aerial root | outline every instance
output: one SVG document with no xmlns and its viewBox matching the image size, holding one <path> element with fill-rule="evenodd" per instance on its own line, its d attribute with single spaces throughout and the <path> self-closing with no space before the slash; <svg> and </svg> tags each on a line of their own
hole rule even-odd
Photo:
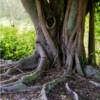
<svg viewBox="0 0 100 100">
<path fill-rule="evenodd" d="M 4 94 L 12 92 L 16 92 L 27 88 L 27 86 L 19 81 L 16 82 L 7 84 L 2 86 L 1 84 L 0 91 L 1 89 L 0 94 Z"/>
<path fill-rule="evenodd" d="M 66 83 L 65 86 L 66 90 L 70 96 L 71 96 L 73 100 L 79 100 L 79 98 L 78 94 L 69 87 L 68 83 Z"/>
<path fill-rule="evenodd" d="M 26 90 L 30 87 L 26 85 L 21 81 L 23 80 L 18 77 L 23 76 L 21 75 L 17 75 L 19 76 L 16 76 L 8 80 L 1 82 L 0 89 L 0 91 L 1 89 L 0 94 L 13 93 L 24 91 L 28 91 Z M 25 74 L 26 76 L 26 73 L 23 73 L 24 76 Z M 28 72 L 27 75 L 28 73 L 29 74 Z"/>
</svg>

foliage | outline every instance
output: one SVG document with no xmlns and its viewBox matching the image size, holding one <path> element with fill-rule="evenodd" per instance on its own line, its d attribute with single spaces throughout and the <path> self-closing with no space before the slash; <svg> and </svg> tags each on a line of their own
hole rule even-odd
<svg viewBox="0 0 100 100">
<path fill-rule="evenodd" d="M 28 55 L 32 53 L 35 48 L 35 45 L 33 45 L 35 41 L 35 31 L 31 29 L 27 31 L 28 30 L 20 31 L 19 30 L 17 27 L 9 27 L 1 26 L 0 29 L 0 54 L 1 58 L 6 59 L 11 59 L 16 60 L 20 59 L 20 58 Z"/>
</svg>

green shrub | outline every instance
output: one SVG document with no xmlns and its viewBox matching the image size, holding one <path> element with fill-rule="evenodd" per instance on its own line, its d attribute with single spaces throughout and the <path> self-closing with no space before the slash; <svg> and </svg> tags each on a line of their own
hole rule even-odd
<svg viewBox="0 0 100 100">
<path fill-rule="evenodd" d="M 0 29 L 0 55 L 1 53 L 0 57 L 4 59 L 9 59 L 16 60 L 20 59 L 20 58 L 28 55 L 32 53 L 35 48 L 35 37 L 36 39 L 35 35 L 35 31 L 31 29 L 27 31 L 28 30 L 20 31 L 19 30 L 17 27 L 7 27 L 1 26 Z"/>
</svg>

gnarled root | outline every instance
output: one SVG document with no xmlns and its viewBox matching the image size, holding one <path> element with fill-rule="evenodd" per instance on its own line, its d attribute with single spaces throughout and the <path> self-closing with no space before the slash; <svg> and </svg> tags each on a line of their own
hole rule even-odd
<svg viewBox="0 0 100 100">
<path fill-rule="evenodd" d="M 0 69 L 3 68 L 7 69 L 11 68 L 15 67 L 13 68 L 27 69 L 32 69 L 36 68 L 37 64 L 38 64 L 39 56 L 38 52 L 36 51 L 35 50 L 34 54 L 31 55 L 27 57 L 23 58 L 22 58 L 18 61 L 13 62 L 9 63 L 0 64 Z"/>
<path fill-rule="evenodd" d="M 0 82 L 0 84 L 3 84 L 1 85 L 6 84 L 17 81 L 19 79 L 23 76 L 31 74 L 33 72 L 25 72 L 27 73 L 23 73 L 16 75 L 15 75 L 8 79 Z"/>
<path fill-rule="evenodd" d="M 71 94 L 72 100 L 79 100 L 79 98 L 78 94 L 71 89 L 70 88 L 67 82 L 65 86 L 66 88 L 66 89 L 69 94 L 70 96 Z"/>
<path fill-rule="evenodd" d="M 0 69 L 4 68 L 5 69 L 14 68 L 12 67 L 23 69 L 32 69 L 36 68 L 39 60 L 39 54 L 36 50 L 34 53 L 34 54 L 31 55 L 27 57 L 23 58 L 22 58 L 19 60 L 14 62 L 8 63 L 7 62 L 2 64 L 0 64 Z"/>
<path fill-rule="evenodd" d="M 40 44 L 37 44 L 37 48 L 40 54 L 40 58 L 41 56 L 40 62 L 36 70 L 37 71 L 32 72 L 30 75 L 26 75 L 20 78 L 19 77 L 19 76 L 16 78 L 9 80 L 3 83 L 7 83 L 9 84 L 1 85 L 0 89 L 1 87 L 2 91 L 4 89 L 5 90 L 6 88 L 6 91 L 12 91 L 10 90 L 19 91 L 22 89 L 26 88 L 26 90 L 28 86 L 33 84 L 34 81 L 41 76 L 41 75 L 44 71 L 45 67 L 47 67 L 48 62 L 46 61 L 48 61 L 44 51 Z M 19 80 L 13 83 L 10 83 L 13 81 L 17 79 L 18 77 Z"/>
<path fill-rule="evenodd" d="M 10 78 L 14 75 L 12 74 L 18 74 L 23 71 L 19 70 L 21 69 L 17 70 L 16 68 L 11 68 L 9 69 L 5 72 L 1 74 L 0 75 L 1 80 L 4 79 Z"/>
<path fill-rule="evenodd" d="M 1 63 L 0 68 L 2 69 L 6 69 L 6 72 L 5 72 L 1 74 L 0 73 L 0 77 L 1 79 L 10 78 L 15 74 L 19 74 L 24 72 L 24 70 L 31 70 L 37 67 L 38 66 L 39 56 L 38 52 L 36 51 L 34 54 L 25 58 L 21 59 L 15 63 L 16 62 L 12 62 L 12 64 L 3 64 L 3 67 Z"/>
<path fill-rule="evenodd" d="M 62 76 L 56 79 L 54 79 L 54 80 L 47 83 L 43 85 L 40 96 L 41 100 L 48 100 L 47 94 L 50 93 L 51 90 L 60 83 L 61 83 L 67 80 L 68 76 L 64 75 L 62 75 Z"/>
<path fill-rule="evenodd" d="M 66 81 L 71 77 L 69 76 L 68 76 L 64 74 L 65 75 L 61 75 L 63 76 L 56 78 L 58 79 L 54 79 L 54 80 L 47 83 L 43 85 L 40 96 L 41 100 L 48 100 L 48 95 L 52 89 L 53 89 L 60 83 L 62 83 Z M 70 96 L 71 96 L 72 100 L 79 100 L 78 94 L 72 90 L 70 88 L 68 85 L 68 84 L 67 82 L 65 86 L 66 90 Z"/>
<path fill-rule="evenodd" d="M 40 70 L 36 69 L 36 71 L 35 72 L 30 74 L 29 76 L 29 74 L 24 76 L 20 79 L 17 77 L 15 77 L 3 82 L 4 83 L 8 83 L 6 84 L 2 84 L 0 88 L 0 90 L 3 90 L 1 91 L 0 92 L 2 93 L 6 93 L 6 91 L 9 92 L 13 91 L 11 92 L 15 91 L 13 92 L 19 92 L 24 89 L 25 90 L 26 88 L 26 91 L 28 87 L 31 87 L 27 85 L 32 85 L 33 82 L 42 74 L 41 69 L 42 68 L 44 64 L 42 65 L 41 66 Z M 15 81 L 17 82 L 11 83 L 14 81 Z M 16 80 L 17 80 L 18 81 L 16 81 Z"/>
<path fill-rule="evenodd" d="M 40 54 L 41 59 L 40 60 L 39 64 L 35 72 L 34 71 L 31 75 L 25 76 L 22 78 L 22 82 L 28 85 L 32 84 L 34 80 L 35 80 L 39 77 L 41 76 L 41 75 L 44 71 L 45 67 L 48 67 L 47 63 L 48 65 L 48 60 L 44 50 L 39 42 L 38 44 L 37 42 L 37 49 Z"/>
<path fill-rule="evenodd" d="M 90 80 L 89 82 L 99 88 L 100 88 L 100 83 L 93 81 Z"/>
</svg>

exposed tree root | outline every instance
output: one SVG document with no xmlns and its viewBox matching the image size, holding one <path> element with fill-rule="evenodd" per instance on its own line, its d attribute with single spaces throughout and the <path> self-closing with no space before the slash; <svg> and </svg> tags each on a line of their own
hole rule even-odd
<svg viewBox="0 0 100 100">
<path fill-rule="evenodd" d="M 6 94 L 11 93 L 11 94 L 15 93 L 19 93 L 22 92 L 20 93 L 27 92 L 34 92 L 38 90 L 40 91 L 41 90 L 41 92 L 40 97 L 39 95 L 40 100 L 48 100 L 48 95 L 51 91 L 53 89 L 58 85 L 61 83 L 64 83 L 71 78 L 71 74 L 69 77 L 66 73 L 66 71 L 63 75 L 55 79 L 54 80 L 44 84 L 43 86 L 28 86 L 28 85 L 23 83 L 22 79 L 21 79 L 18 77 L 17 77 L 19 80 L 15 82 L 12 82 L 12 81 L 8 84 L 6 84 L 6 82 L 1 85 L 0 88 L 1 92 L 0 90 L 0 94 Z M 66 90 L 68 94 L 72 99 L 73 100 L 79 100 L 79 97 L 77 93 L 70 88 L 68 83 L 66 83 L 65 86 Z M 90 84 L 96 85 L 95 86 L 100 88 L 100 84 L 96 82 L 92 81 L 88 81 L 91 83 Z M 31 72 L 27 73 L 27 75 L 31 74 L 29 73 Z M 26 75 L 24 72 L 23 75 Z M 81 75 L 80 78 L 82 78 Z M 36 78 L 37 79 L 39 76 Z M 42 88 L 42 91 L 41 89 Z"/>
<path fill-rule="evenodd" d="M 19 69 L 18 71 L 16 68 L 11 68 L 9 69 L 5 72 L 1 74 L 0 73 L 0 78 L 4 79 L 9 78 L 13 77 L 11 76 L 15 74 L 15 75 L 21 73 L 19 72 L 23 72 Z"/>
<path fill-rule="evenodd" d="M 29 86 L 27 85 L 32 85 L 33 82 L 39 77 L 40 77 L 40 76 L 42 73 L 43 72 L 42 69 L 45 65 L 44 64 L 44 60 L 39 62 L 41 63 L 40 64 L 38 69 L 35 69 L 37 70 L 33 73 L 29 75 L 29 72 L 28 75 L 23 76 L 20 80 L 19 77 L 20 76 L 19 74 L 16 78 L 16 76 L 6 81 L 2 82 L 2 84 L 5 83 L 5 85 L 1 85 L 0 90 L 3 90 L 1 91 L 0 92 L 3 93 L 7 93 L 4 91 L 10 92 L 11 91 L 15 91 L 13 92 L 17 91 L 18 92 L 24 89 L 26 89 L 26 91 Z M 17 81 L 13 83 L 12 84 L 13 81 Z M 25 72 L 23 75 L 26 74 Z M 18 81 L 15 80 L 19 79 L 18 80 Z"/>
<path fill-rule="evenodd" d="M 22 74 L 25 76 L 23 76 L 20 78 L 18 77 L 20 76 L 18 76 L 14 78 L 12 78 L 2 83 L 7 83 L 7 84 L 3 86 L 2 84 L 1 87 L 2 85 L 1 89 L 4 90 L 2 89 L 6 90 L 5 89 L 8 91 L 12 90 L 17 91 L 19 90 L 20 92 L 20 90 L 25 88 L 29 86 L 27 85 L 32 85 L 35 80 L 41 76 L 41 75 L 44 71 L 45 67 L 47 67 L 48 61 L 47 63 L 47 58 L 43 49 L 39 43 L 37 43 L 37 50 L 39 51 L 41 59 L 40 58 L 39 64 L 36 70 L 30 74 L 26 75 L 24 75 L 26 73 Z M 19 80 L 14 83 L 10 84 L 9 82 L 11 82 L 17 80 L 18 78 Z"/>
<path fill-rule="evenodd" d="M 1 84 L 0 91 L 1 89 L 0 94 L 4 94 L 8 92 L 9 94 L 9 92 L 18 91 L 25 89 L 27 89 L 27 86 L 21 82 L 19 81 L 16 82 L 2 86 Z"/>
<path fill-rule="evenodd" d="M 41 100 L 48 100 L 48 95 L 52 89 L 53 89 L 59 84 L 64 82 L 69 78 L 71 77 L 64 75 L 62 75 L 62 76 L 56 79 L 54 79 L 54 80 L 47 83 L 43 85 L 40 96 L 41 98 Z M 66 87 L 65 85 L 66 89 L 67 93 L 68 92 L 72 99 L 73 100 L 79 100 L 79 97 L 77 93 L 70 89 L 70 86 L 69 88 L 68 83 L 66 83 Z"/>
<path fill-rule="evenodd" d="M 38 55 L 37 51 L 32 55 L 27 57 L 19 60 L 20 61 L 14 62 L 11 63 L 13 64 L 2 64 L 0 65 L 0 69 L 4 69 L 5 70 L 6 68 L 6 72 L 2 72 L 4 73 L 0 74 L 0 78 L 4 79 L 7 78 L 11 78 L 12 76 L 12 75 L 16 74 L 14 75 L 22 73 L 26 70 L 30 70 L 35 69 L 38 65 L 39 57 L 39 53 Z"/>
<path fill-rule="evenodd" d="M 93 81 L 90 80 L 89 82 L 97 87 L 99 87 L 100 89 L 100 83 Z"/>
<path fill-rule="evenodd" d="M 33 81 L 37 79 L 40 75 L 40 73 L 41 72 L 37 71 L 35 72 L 31 75 L 28 73 L 27 76 L 25 72 L 23 75 L 18 75 L 16 78 L 16 76 L 11 78 L 11 79 L 4 81 L 0 84 L 2 84 L 0 88 L 0 90 L 4 90 L 5 91 L 0 91 L 1 93 L 3 93 L 1 92 L 6 93 L 5 90 L 8 92 L 14 91 L 15 92 L 19 92 L 24 89 L 26 89 L 26 91 L 29 86 L 26 85 L 31 85 Z M 18 78 L 21 77 L 22 76 L 22 78 Z M 23 76 L 24 75 L 26 76 Z M 17 82 L 14 82 L 15 81 Z"/>
<path fill-rule="evenodd" d="M 56 79 L 54 79 L 54 80 L 47 83 L 43 85 L 40 96 L 41 98 L 41 100 L 48 100 L 48 95 L 51 91 L 53 89 L 60 83 L 66 82 L 70 77 L 71 79 L 71 76 L 68 76 L 64 74 L 65 75 L 63 75 L 60 77 Z M 65 85 L 66 90 L 68 94 L 68 96 L 69 94 L 72 99 L 73 100 L 79 100 L 79 95 L 69 87 L 69 86 L 67 82 Z M 89 80 L 88 82 L 94 85 L 99 88 L 100 88 L 100 84 L 96 82 Z M 83 80 L 87 80 L 85 78 L 80 76 L 80 78 L 85 79 Z M 77 75 L 76 76 L 77 78 Z M 78 76 L 79 76 L 79 75 L 78 74 Z"/>
<path fill-rule="evenodd" d="M 9 63 L 6 63 L 0 64 L 0 69 L 3 68 L 7 69 L 15 67 L 15 68 L 26 69 L 33 69 L 37 67 L 38 62 L 39 58 L 39 53 L 38 55 L 37 50 L 34 54 L 27 57 L 23 58 L 18 61 L 13 62 Z"/>
<path fill-rule="evenodd" d="M 37 79 L 39 77 L 40 77 L 43 72 L 44 72 L 46 66 L 47 68 L 48 66 L 48 62 L 47 57 L 45 53 L 43 48 L 42 47 L 40 43 L 37 43 L 37 49 L 40 54 L 41 60 L 40 58 L 39 64 L 35 72 L 34 71 L 31 75 L 25 76 L 22 78 L 22 82 L 28 85 L 33 83 L 33 81 Z"/>
<path fill-rule="evenodd" d="M 44 85 L 43 85 L 40 96 L 41 100 L 48 100 L 47 97 L 46 93 L 47 95 L 46 90 L 45 88 L 47 87 Z"/>
<path fill-rule="evenodd" d="M 60 83 L 61 83 L 67 80 L 69 77 L 65 75 L 62 75 L 62 76 L 56 79 L 54 79 L 54 80 L 47 83 L 43 85 L 40 96 L 41 98 L 41 100 L 48 100 L 48 96 L 47 98 L 48 92 L 49 94 L 51 90 Z"/>
<path fill-rule="evenodd" d="M 25 85 L 25 84 L 22 83 L 17 81 L 18 82 L 12 83 L 11 84 L 1 87 L 0 85 L 0 94 L 4 94 L 13 93 L 19 93 L 22 92 L 20 93 L 25 92 L 34 92 L 41 89 L 42 87 L 40 85 L 30 86 L 30 87 Z M 16 85 L 17 84 L 19 85 Z"/>
<path fill-rule="evenodd" d="M 35 51 L 33 55 L 27 57 L 20 60 L 19 61 L 19 62 L 16 67 L 22 70 L 26 70 L 29 69 L 27 70 L 31 69 L 29 70 L 35 69 L 38 65 L 39 59 L 40 57 L 38 51 Z"/>
<path fill-rule="evenodd" d="M 66 89 L 71 97 L 72 97 L 72 100 L 79 100 L 79 98 L 78 94 L 71 89 L 70 88 L 67 82 L 65 86 L 66 88 Z"/>
<path fill-rule="evenodd" d="M 25 72 L 27 73 L 23 73 L 16 75 L 14 75 L 10 78 L 6 80 L 0 82 L 0 84 L 6 84 L 17 81 L 19 79 L 23 76 L 28 75 L 33 72 Z"/>
<path fill-rule="evenodd" d="M 3 80 L 1 79 L 6 79 L 11 77 L 11 75 L 8 75 L 6 71 L 5 73 L 0 74 L 0 79 Z"/>
<path fill-rule="evenodd" d="M 4 68 L 2 69 L 6 68 L 5 69 L 11 68 L 15 66 L 16 66 L 17 62 L 18 61 L 13 62 L 15 61 L 11 62 L 9 62 L 11 63 L 7 62 L 2 63 L 4 64 L 0 63 L 0 69 Z"/>
<path fill-rule="evenodd" d="M 35 80 L 38 79 L 45 70 L 45 66 L 46 68 L 48 63 L 48 58 L 47 58 L 45 53 L 43 49 L 40 44 L 37 43 L 37 48 L 40 54 L 40 58 L 41 56 L 39 63 L 39 64 L 35 71 L 30 74 L 30 72 L 26 73 L 23 73 L 16 76 L 14 76 L 11 78 L 7 80 L 1 82 L 0 92 L 1 94 L 3 93 L 7 93 L 7 92 L 9 93 L 14 92 L 14 93 L 18 92 L 27 91 L 31 91 L 30 87 L 31 88 L 29 85 L 32 85 Z M 40 97 L 41 97 L 41 100 L 48 100 L 47 94 L 50 93 L 51 90 L 60 83 L 64 82 L 70 77 L 67 75 L 71 75 L 65 72 L 64 75 L 56 79 L 54 79 L 54 80 L 43 85 L 43 86 Z M 79 100 L 78 94 L 72 90 L 70 88 L 68 85 L 68 83 L 66 83 L 66 88 L 69 94 L 70 95 L 71 95 L 74 100 Z M 89 81 L 89 82 L 97 87 L 100 87 L 100 84 L 96 82 L 92 81 Z M 70 60 L 68 61 L 72 61 L 74 60 Z M 76 65 L 80 65 L 79 63 Z M 70 62 L 69 65 L 71 64 Z M 79 61 L 78 59 L 77 61 Z"/>
</svg>

